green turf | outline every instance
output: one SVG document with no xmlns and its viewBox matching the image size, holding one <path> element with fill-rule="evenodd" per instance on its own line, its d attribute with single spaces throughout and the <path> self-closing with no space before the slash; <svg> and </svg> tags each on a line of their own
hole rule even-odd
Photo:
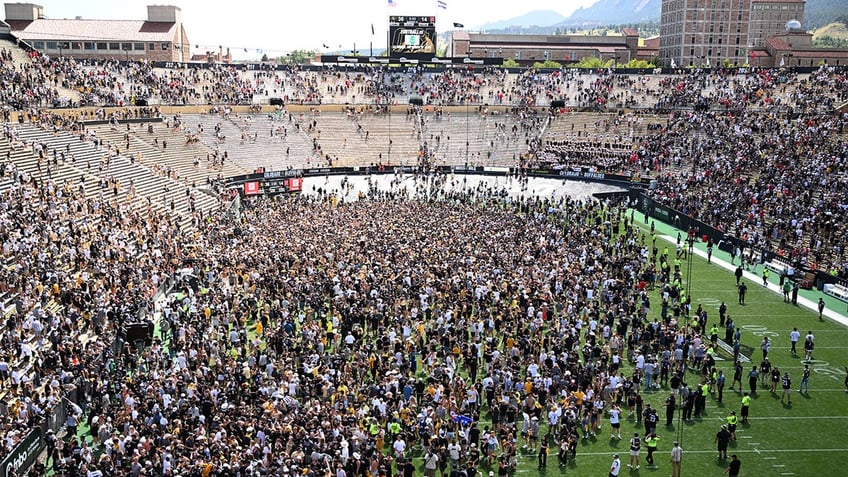
<svg viewBox="0 0 848 477">
<path fill-rule="evenodd" d="M 723 300 L 728 306 L 728 313 L 743 330 L 741 343 L 753 349 L 752 362 L 760 363 L 759 344 L 765 332 L 774 341 L 769 360 L 793 376 L 792 406 L 780 404 L 780 398 L 762 390 L 752 399 L 750 424 L 739 426 L 737 442 L 732 442 L 728 454 L 737 453 L 742 461 L 742 476 L 783 476 L 844 475 L 848 469 L 848 397 L 843 384 L 848 357 L 848 328 L 829 320 L 819 321 L 815 313 L 801 307 L 783 303 L 781 295 L 765 289 L 756 281 L 747 280 L 749 287 L 746 306 L 738 306 L 734 274 L 697 256 L 692 262 L 691 289 L 694 310 L 700 302 L 710 315 L 709 325 L 718 320 L 718 305 Z M 674 440 L 679 440 L 684 450 L 682 476 L 722 475 L 727 462 L 716 458 L 714 437 L 730 409 L 738 412 L 741 394 L 725 389 L 724 403 L 717 403 L 714 396 L 708 397 L 705 415 L 693 421 L 666 427 L 663 411 L 657 431 L 661 438 L 659 450 L 655 457 L 656 468 L 647 468 L 643 447 L 641 470 L 622 469 L 621 476 L 666 476 L 670 475 L 669 450 Z M 551 446 L 547 470 L 538 470 L 535 452 L 520 451 L 517 474 L 552 475 L 606 476 L 613 453 L 620 452 L 623 465 L 627 464 L 627 438 L 635 431 L 644 430 L 631 419 L 622 422 L 622 441 L 609 439 L 609 425 L 606 419 L 597 438 L 579 441 L 576 462 L 564 467 L 558 467 L 555 446 Z M 816 335 L 816 351 L 811 366 L 813 370 L 808 395 L 797 394 L 797 388 L 803 366 L 803 337 L 809 330 Z M 803 336 L 799 344 L 800 358 L 790 356 L 788 333 L 796 325 Z M 659 318 L 661 300 L 658 289 L 651 292 L 652 309 L 648 319 Z M 667 390 L 646 394 L 645 401 L 662 407 Z M 717 366 L 728 375 L 728 389 L 733 375 L 732 362 L 720 361 Z M 844 312 L 845 304 L 826 296 L 828 307 Z M 676 231 L 657 222 L 658 233 L 676 236 Z M 815 301 L 822 293 L 802 290 L 801 295 Z M 730 260 L 728 255 L 715 249 L 714 259 Z M 484 476 L 498 468 L 483 465 L 480 469 Z M 420 452 L 413 452 L 418 469 L 421 463 Z M 637 222 L 641 228 L 645 221 L 636 213 Z M 747 391 L 747 378 L 742 378 Z M 778 278 L 772 273 L 772 282 Z M 688 381 L 695 381 L 695 374 Z"/>
<path fill-rule="evenodd" d="M 739 306 L 733 273 L 696 257 L 693 261 L 691 290 L 694 310 L 699 302 L 709 312 L 709 325 L 718 321 L 718 305 L 723 300 L 737 325 L 743 327 L 742 344 L 755 349 L 751 360 L 758 365 L 761 360 L 759 345 L 765 332 L 774 342 L 769 355 L 771 361 L 782 370 L 788 370 L 793 378 L 792 406 L 780 404 L 780 396 L 761 390 L 752 402 L 750 424 L 739 426 L 737 442 L 732 442 L 728 454 L 735 453 L 742 459 L 742 476 L 783 476 L 844 475 L 848 470 L 848 395 L 843 384 L 848 357 L 848 328 L 829 320 L 819 321 L 816 314 L 806 309 L 782 302 L 782 296 L 748 280 L 749 288 L 745 306 Z M 666 476 L 670 474 L 669 451 L 674 440 L 679 440 L 684 450 L 682 476 L 721 475 L 728 462 L 717 459 L 714 437 L 729 410 L 739 411 L 741 395 L 727 389 L 733 375 L 732 362 L 722 360 L 717 366 L 729 376 L 723 403 L 717 403 L 714 395 L 708 398 L 705 417 L 679 426 L 676 418 L 673 427 L 665 428 L 663 411 L 657 431 L 662 437 L 658 453 L 655 457 L 656 469 L 646 468 L 644 445 L 641 470 L 622 469 L 621 475 L 649 475 Z M 582 441 L 578 448 L 576 465 L 558 468 L 553 448 L 545 471 L 537 470 L 536 455 L 528 454 L 519 461 L 518 473 L 593 476 L 606 475 L 613 453 L 620 452 L 623 465 L 627 463 L 627 438 L 634 431 L 644 431 L 632 421 L 622 423 L 622 441 L 609 440 L 609 426 L 606 421 L 596 440 Z M 797 389 L 803 367 L 803 337 L 808 330 L 814 333 L 816 343 L 809 394 L 799 395 Z M 795 325 L 803 335 L 798 346 L 801 357 L 791 357 L 788 334 Z M 659 317 L 660 293 L 655 289 L 651 294 L 652 309 L 649 318 Z M 667 394 L 661 391 L 646 396 L 645 400 L 661 407 Z M 828 307 L 844 312 L 845 304 L 827 297 Z M 669 228 L 657 222 L 657 232 L 676 236 Z M 803 296 L 816 300 L 822 293 L 801 291 Z M 714 258 L 728 260 L 730 256 L 715 249 Z M 776 283 L 777 278 L 773 272 L 771 280 Z M 747 391 L 747 377 L 742 378 Z"/>
</svg>

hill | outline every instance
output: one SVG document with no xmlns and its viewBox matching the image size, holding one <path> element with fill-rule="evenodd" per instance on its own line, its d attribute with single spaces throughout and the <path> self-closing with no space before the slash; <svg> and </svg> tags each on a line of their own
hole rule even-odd
<svg viewBox="0 0 848 477">
<path fill-rule="evenodd" d="M 491 33 L 536 34 L 551 34 L 557 31 L 577 30 L 602 26 L 646 24 L 659 23 L 662 0 L 598 0 L 594 5 L 576 10 L 567 18 L 555 12 L 546 10 L 532 11 L 520 16 L 505 20 L 482 25 L 479 30 Z M 846 16 L 846 0 L 806 0 L 803 27 L 809 30 L 820 28 Z"/>
<path fill-rule="evenodd" d="M 807 0 L 805 5 L 803 25 L 805 29 L 810 30 L 822 27 L 836 21 L 841 16 L 845 16 L 848 9 L 845 0 Z"/>
<path fill-rule="evenodd" d="M 489 23 L 485 24 L 480 27 L 481 31 L 486 31 L 508 29 L 515 26 L 526 27 L 530 27 L 534 26 L 545 27 L 553 25 L 564 20 L 566 18 L 556 12 L 548 10 L 538 10 L 529 12 L 523 15 L 502 21 Z"/>
<path fill-rule="evenodd" d="M 580 26 L 595 26 L 629 24 L 660 21 L 662 0 L 600 0 L 589 7 L 579 9 L 555 26 L 569 28 Z"/>
<path fill-rule="evenodd" d="M 826 25 L 813 31 L 813 41 L 815 46 L 819 47 L 844 48 L 848 46 L 848 28 L 845 23 L 838 22 L 834 22 Z"/>
</svg>

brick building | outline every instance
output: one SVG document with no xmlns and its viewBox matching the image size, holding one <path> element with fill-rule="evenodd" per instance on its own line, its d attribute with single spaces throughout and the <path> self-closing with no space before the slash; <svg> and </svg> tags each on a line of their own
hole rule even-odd
<svg viewBox="0 0 848 477">
<path fill-rule="evenodd" d="M 814 67 L 824 63 L 833 66 L 843 66 L 848 65 L 848 49 L 824 48 L 813 47 L 812 34 L 803 30 L 799 22 L 790 20 L 783 33 L 767 38 L 762 48 L 758 48 L 752 51 L 751 58 L 749 62 L 752 66 L 769 67 Z"/>
<path fill-rule="evenodd" d="M 523 66 L 529 66 L 536 62 L 551 60 L 563 64 L 575 62 L 587 57 L 595 57 L 605 61 L 612 59 L 619 63 L 627 63 L 638 55 L 638 32 L 631 28 L 624 28 L 620 36 L 555 35 L 520 35 L 475 33 L 464 31 L 456 31 L 451 34 L 450 48 L 447 56 L 479 58 L 496 58 L 513 59 Z"/>
<path fill-rule="evenodd" d="M 5 22 L 9 25 L 12 36 L 27 43 L 40 52 L 53 56 L 72 56 L 76 58 L 105 58 L 182 62 L 190 60 L 190 43 L 184 28 L 179 7 L 167 5 L 152 5 L 147 7 L 148 16 L 147 20 L 102 20 L 77 18 L 73 19 L 46 19 L 42 6 L 30 3 L 6 3 L 5 8 Z"/>
<path fill-rule="evenodd" d="M 725 62 L 737 65 L 746 64 L 753 51 L 764 46 L 767 38 L 782 33 L 787 22 L 791 20 L 803 20 L 804 0 L 662 0 L 659 58 L 662 66 L 718 66 Z"/>
</svg>

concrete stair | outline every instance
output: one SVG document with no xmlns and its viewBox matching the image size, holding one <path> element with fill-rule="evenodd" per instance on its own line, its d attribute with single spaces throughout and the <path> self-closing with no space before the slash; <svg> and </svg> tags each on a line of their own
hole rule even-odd
<svg viewBox="0 0 848 477">
<path fill-rule="evenodd" d="M 112 144 L 104 139 L 103 146 L 96 146 L 92 140 L 80 140 L 80 136 L 61 131 L 53 132 L 26 123 L 18 126 L 18 137 L 29 142 L 39 142 L 45 144 L 49 150 L 47 157 L 53 162 L 53 150 L 59 158 L 64 151 L 66 156 L 65 162 L 55 166 L 48 176 L 45 164 L 38 170 L 38 159 L 29 151 L 13 155 L 13 160 L 20 169 L 30 172 L 33 176 L 45 179 L 50 177 L 59 184 L 76 179 L 79 183 L 85 178 L 86 194 L 93 193 L 96 185 L 111 180 L 119 184 L 117 194 L 113 187 L 99 188 L 98 194 L 102 199 L 147 215 L 157 214 L 177 220 L 185 231 L 193 229 L 189 197 L 194 197 L 195 210 L 208 212 L 217 207 L 217 201 L 208 195 L 199 193 L 190 186 L 163 175 L 156 174 L 149 168 L 129 158 L 120 144 Z M 108 166 L 104 165 L 111 151 L 112 156 Z M 130 188 L 135 190 L 130 196 Z"/>
</svg>

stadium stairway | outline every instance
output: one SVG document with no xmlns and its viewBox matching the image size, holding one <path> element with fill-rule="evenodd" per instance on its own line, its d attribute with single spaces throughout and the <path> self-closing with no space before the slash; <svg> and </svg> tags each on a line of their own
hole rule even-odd
<svg viewBox="0 0 848 477">
<path fill-rule="evenodd" d="M 164 123 L 159 122 L 146 124 L 130 125 L 129 129 L 123 124 L 119 127 L 101 125 L 87 128 L 95 131 L 99 137 L 112 144 L 117 146 L 129 157 L 153 169 L 160 168 L 167 170 L 172 178 L 185 184 L 204 189 L 212 180 L 250 172 L 230 161 L 225 161 L 223 165 L 213 166 L 209 158 L 213 151 L 201 143 L 188 141 L 186 135 L 181 129 L 170 128 Z M 148 125 L 152 125 L 152 132 L 148 132 Z"/>
<path fill-rule="evenodd" d="M 227 153 L 227 162 L 243 171 L 251 172 L 262 166 L 267 170 L 282 170 L 290 167 L 295 168 L 315 167 L 316 158 L 312 151 L 311 139 L 302 131 L 295 126 L 298 121 L 295 117 L 289 122 L 287 113 L 278 114 L 264 115 L 260 114 L 231 116 L 219 115 L 184 115 L 182 120 L 187 129 L 197 135 L 200 141 L 211 150 L 217 150 L 220 154 Z M 219 125 L 224 139 L 219 139 L 215 132 L 215 125 Z M 275 132 L 272 138 L 270 131 L 274 128 Z M 198 129 L 200 125 L 204 126 L 202 132 Z M 283 136 L 283 127 L 286 132 Z"/>
<path fill-rule="evenodd" d="M 143 213 L 150 210 L 179 220 L 182 230 L 192 229 L 192 221 L 189 196 L 193 196 L 196 209 L 208 212 L 217 207 L 217 200 L 209 195 L 192 191 L 191 187 L 169 178 L 158 175 L 143 165 L 131 160 L 124 154 L 113 155 L 109 165 L 105 165 L 109 145 L 104 140 L 104 146 L 98 147 L 91 140 L 80 140 L 79 136 L 62 131 L 52 132 L 33 125 L 25 124 L 18 126 L 19 138 L 31 143 L 35 141 L 44 143 L 49 149 L 48 157 L 52 160 L 54 150 L 67 153 L 65 163 L 60 160 L 59 165 L 52 173 L 53 181 L 63 181 L 86 176 L 86 194 L 92 193 L 102 178 L 115 178 L 120 186 L 116 195 L 114 189 L 100 190 L 106 200 L 117 200 L 133 209 Z M 31 173 L 44 177 L 45 171 L 38 172 L 38 159 L 30 154 L 29 158 L 19 157 L 18 168 L 23 167 Z M 131 185 L 135 191 L 131 197 L 129 193 Z M 121 144 L 114 144 L 121 150 Z M 70 160 L 71 155 L 75 157 L 74 161 Z M 101 172 L 101 163 L 105 163 Z"/>
</svg>

